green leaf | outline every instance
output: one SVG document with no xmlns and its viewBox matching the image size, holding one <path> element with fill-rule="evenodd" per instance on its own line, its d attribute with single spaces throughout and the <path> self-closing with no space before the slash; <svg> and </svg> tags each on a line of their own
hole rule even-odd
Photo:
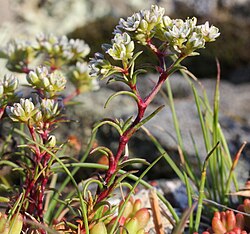
<svg viewBox="0 0 250 234">
<path fill-rule="evenodd" d="M 101 190 L 103 187 L 102 183 L 99 181 L 100 180 L 90 178 L 83 186 L 83 192 L 84 198 L 87 197 L 87 190 L 90 184 L 95 183 L 96 183 Z"/>
<path fill-rule="evenodd" d="M 122 131 L 124 132 L 130 127 L 133 117 L 132 115 L 131 117 L 126 120 L 123 124 L 122 127 Z"/>
<path fill-rule="evenodd" d="M 2 165 L 6 165 L 10 166 L 14 168 L 20 168 L 18 165 L 8 160 L 1 160 L 0 163 L 0 167 Z"/>
<path fill-rule="evenodd" d="M 134 56 L 133 56 L 128 65 L 128 67 L 129 69 L 138 57 L 140 55 L 144 52 L 142 51 L 137 52 Z"/>
<path fill-rule="evenodd" d="M 118 132 L 121 136 L 123 132 L 123 131 L 119 125 L 120 124 L 118 124 L 112 120 L 108 120 L 110 119 L 106 120 L 105 120 L 98 123 L 94 126 L 93 132 L 97 131 L 97 129 L 106 124 L 107 124 L 114 127 Z"/>
<path fill-rule="evenodd" d="M 118 81 L 116 82 L 121 82 L 127 84 L 125 85 L 129 85 L 129 82 L 123 79 L 125 78 L 118 76 L 112 76 L 114 77 L 109 77 L 111 78 L 107 81 L 107 85 L 108 84 Z"/>
<path fill-rule="evenodd" d="M 140 74 L 147 73 L 147 70 L 143 69 L 139 69 L 137 70 L 130 75 L 131 76 L 133 76 L 131 78 L 133 86 L 134 85 L 135 85 L 137 80 L 137 76 Z"/>
<path fill-rule="evenodd" d="M 130 96 L 135 99 L 136 102 L 139 102 L 139 100 L 137 96 L 133 93 L 128 91 L 120 91 L 118 92 L 117 92 L 110 96 L 106 102 L 104 106 L 104 108 L 106 108 L 110 101 L 115 97 L 119 95 L 126 95 Z"/>
<path fill-rule="evenodd" d="M 108 170 L 108 166 L 99 164 L 97 163 L 85 163 L 82 162 L 78 163 L 71 163 L 65 164 L 66 167 L 83 168 L 93 168 L 97 169 Z M 171 205 L 160 192 L 157 191 L 157 194 L 160 199 L 166 206 L 171 213 L 176 222 L 177 220 L 178 222 L 179 218 L 174 209 Z M 140 181 L 140 178 L 132 174 L 128 174 L 128 178 L 131 179 L 136 182 L 139 180 L 139 183 L 149 189 L 153 189 L 153 187 L 148 183 L 142 179 Z M 52 167 L 52 171 L 55 171 L 61 168 L 61 165 L 57 165 L 57 166 Z M 119 170 L 118 173 L 124 174 L 127 173 L 127 172 L 123 170 Z M 164 157 L 165 154 L 166 156 L 166 152 L 165 151 L 162 155 Z"/>
<path fill-rule="evenodd" d="M 119 165 L 119 168 L 124 168 L 124 167 L 138 163 L 141 164 L 150 165 L 145 159 L 137 158 L 132 158 L 134 159 L 129 159 L 123 162 Z"/>
<path fill-rule="evenodd" d="M 108 148 L 103 146 L 100 146 L 95 148 L 91 151 L 91 155 L 92 154 L 97 151 L 98 152 L 100 152 L 108 157 L 113 157 L 113 155 L 112 151 Z"/>
</svg>

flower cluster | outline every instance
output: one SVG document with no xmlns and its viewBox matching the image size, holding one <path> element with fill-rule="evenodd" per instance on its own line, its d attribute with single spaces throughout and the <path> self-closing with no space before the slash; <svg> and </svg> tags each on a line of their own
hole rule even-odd
<svg viewBox="0 0 250 234">
<path fill-rule="evenodd" d="M 184 21 L 180 19 L 170 19 L 170 17 L 164 15 L 164 8 L 153 5 L 150 10 L 145 10 L 135 14 L 127 18 L 127 20 L 121 19 L 120 20 L 119 24 L 116 28 L 115 33 L 120 33 L 126 31 L 128 32 L 136 39 L 141 43 L 144 44 L 148 41 L 153 37 L 159 38 L 162 42 L 166 43 L 174 49 L 177 53 L 184 52 L 187 54 L 199 48 L 203 48 L 206 42 L 210 42 L 215 40 L 220 34 L 218 29 L 214 26 L 210 27 L 208 22 L 202 25 L 197 25 L 197 20 L 194 16 L 192 19 L 188 19 Z"/>
<path fill-rule="evenodd" d="M 84 41 L 77 39 L 76 40 L 72 39 L 68 39 L 66 36 L 58 37 L 52 34 L 47 35 L 43 34 L 37 36 L 37 42 L 36 49 L 39 50 L 46 52 L 50 57 L 60 58 L 64 60 L 64 61 L 73 60 L 80 60 L 87 56 L 89 54 L 90 50 L 89 46 L 88 45 L 84 43 Z"/>
<path fill-rule="evenodd" d="M 205 24 L 197 25 L 197 20 L 195 17 L 184 20 L 180 19 L 172 19 L 164 14 L 165 12 L 164 8 L 154 5 L 153 4 L 149 10 L 143 10 L 136 13 L 126 19 L 120 19 L 119 23 L 116 27 L 114 32 L 115 36 L 112 40 L 112 44 L 107 44 L 103 45 L 104 52 L 109 55 L 115 60 L 122 61 L 122 67 L 112 66 L 111 64 L 105 56 L 99 53 L 96 54 L 94 59 L 91 60 L 90 65 L 92 69 L 90 74 L 102 77 L 106 77 L 116 73 L 126 73 L 129 66 L 133 68 L 130 63 L 134 62 L 137 57 L 134 53 L 137 43 L 148 47 L 158 56 L 166 57 L 173 54 L 183 58 L 189 56 L 199 54 L 195 51 L 198 49 L 204 48 L 206 43 L 209 42 L 215 41 L 220 34 L 218 28 L 209 25 L 208 21 Z"/>
<path fill-rule="evenodd" d="M 23 72 L 24 69 L 28 66 L 29 62 L 33 59 L 35 55 L 34 44 L 28 41 L 16 40 L 11 40 L 7 45 L 6 47 L 1 50 L 1 57 L 6 58 L 8 59 L 7 64 L 7 68 L 12 71 Z"/>
<path fill-rule="evenodd" d="M 28 75 L 27 78 L 28 83 L 34 88 L 38 90 L 43 93 L 44 96 L 49 97 L 54 97 L 57 93 L 62 91 L 65 89 L 66 83 L 66 79 L 61 72 L 57 71 L 57 70 L 51 73 L 50 74 L 47 68 L 48 67 L 43 66 L 35 68 L 35 71 L 31 71 Z"/>
<path fill-rule="evenodd" d="M 115 30 L 115 33 L 122 33 L 123 31 L 132 32 L 133 32 L 135 37 L 140 43 L 145 44 L 149 38 L 153 37 L 155 30 L 153 30 L 159 26 L 157 25 L 160 25 L 165 12 L 165 9 L 161 7 L 154 5 L 152 5 L 150 10 L 142 10 L 137 13 L 136 13 L 129 17 L 125 20 L 121 18 Z"/>
<path fill-rule="evenodd" d="M 10 118 L 15 122 L 20 122 L 32 124 L 36 124 L 39 126 L 44 123 L 49 123 L 49 122 L 53 123 L 54 120 L 61 115 L 63 107 L 63 104 L 61 100 L 49 99 L 43 99 L 35 105 L 31 98 L 27 99 L 23 98 L 21 98 L 19 103 L 14 103 L 13 106 L 7 106 L 6 111 Z"/>
<path fill-rule="evenodd" d="M 60 115 L 63 108 L 63 104 L 61 99 L 56 100 L 52 99 L 42 99 L 40 103 L 39 104 L 39 111 L 36 116 L 36 122 L 51 122 L 57 117 Z"/>
<path fill-rule="evenodd" d="M 27 99 L 21 98 L 20 101 L 20 103 L 14 103 L 13 106 L 7 106 L 6 111 L 10 118 L 15 122 L 21 122 L 26 123 L 30 122 L 33 118 L 37 114 L 38 110 L 33 103 L 31 99 Z"/>
<path fill-rule="evenodd" d="M 58 37 L 52 34 L 39 34 L 34 41 L 23 41 L 13 40 L 8 43 L 6 47 L 0 50 L 0 57 L 7 59 L 7 68 L 12 71 L 28 74 L 28 81 L 32 87 L 47 93 L 51 93 L 45 97 L 52 97 L 55 92 L 61 91 L 64 89 L 66 80 L 64 76 L 59 72 L 53 72 L 54 71 L 62 71 L 73 85 L 75 86 L 77 95 L 80 92 L 87 90 L 94 90 L 98 89 L 97 80 L 89 75 L 90 71 L 86 64 L 87 64 L 84 60 L 90 51 L 90 47 L 82 40 L 76 39 L 69 39 L 65 36 Z M 39 61 L 41 66 L 46 65 L 48 68 L 42 67 L 37 68 L 37 61 Z M 130 42 L 127 50 L 130 50 L 131 44 Z M 0 96 L 1 94 L 1 87 L 0 89 Z M 114 49 L 113 53 L 115 53 Z"/>
<path fill-rule="evenodd" d="M 194 16 L 192 19 L 187 19 L 184 21 L 180 19 L 172 20 L 167 16 L 163 18 L 163 33 L 172 51 L 186 55 L 192 55 L 193 51 L 198 50 L 196 49 L 204 48 L 206 42 L 211 42 L 215 40 L 220 34 L 218 28 L 213 26 L 209 27 L 209 23 L 207 22 L 203 25 L 197 25 L 197 20 Z"/>
</svg>

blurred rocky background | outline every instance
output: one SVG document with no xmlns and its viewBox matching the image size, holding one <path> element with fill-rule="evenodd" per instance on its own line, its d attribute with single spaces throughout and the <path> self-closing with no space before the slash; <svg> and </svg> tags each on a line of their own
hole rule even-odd
<svg viewBox="0 0 250 234">
<path fill-rule="evenodd" d="M 216 69 L 215 56 L 219 59 L 221 67 L 221 108 L 220 121 L 230 145 L 232 154 L 236 152 L 243 141 L 250 141 L 250 82 L 250 27 L 250 0 L 107 0 L 0 0 L 0 46 L 4 46 L 11 38 L 32 38 L 38 33 L 42 32 L 60 35 L 66 34 L 70 37 L 84 39 L 92 48 L 90 56 L 101 49 L 100 44 L 110 41 L 113 36 L 112 32 L 120 17 L 127 17 L 140 9 L 149 8 L 151 4 L 158 4 L 166 9 L 166 13 L 175 18 L 185 18 L 189 16 L 196 16 L 201 23 L 207 20 L 219 28 L 221 32 L 220 38 L 205 49 L 200 51 L 201 56 L 189 58 L 185 64 L 198 78 L 203 78 L 202 82 L 207 89 L 208 95 L 212 102 L 215 85 Z M 60 130 L 63 135 L 75 134 L 82 144 L 86 144 L 94 122 L 106 117 L 123 118 L 133 115 L 136 111 L 133 101 L 128 98 L 118 97 L 107 109 L 103 109 L 104 103 L 113 92 L 122 87 L 102 84 L 100 90 L 94 93 L 86 93 L 79 96 L 77 100 L 81 102 L 81 106 L 71 107 L 68 111 L 70 118 L 79 122 L 71 122 Z M 191 90 L 186 81 L 178 75 L 171 78 L 174 95 L 176 99 L 176 108 L 184 140 L 185 147 L 190 155 L 194 155 L 194 150 L 190 134 L 192 134 L 201 155 L 205 156 L 204 146 Z M 146 125 L 177 162 L 179 160 L 175 135 L 169 106 L 160 95 L 156 102 L 152 103 L 153 108 L 164 102 L 167 106 L 159 115 Z M 130 142 L 131 155 L 145 157 L 151 161 L 159 154 L 143 132 L 139 132 L 135 138 Z M 110 129 L 103 128 L 98 136 L 99 144 L 109 144 L 114 147 L 117 143 L 115 133 Z M 250 148 L 248 144 L 243 155 L 243 160 L 239 169 L 243 181 L 247 178 L 249 169 L 249 154 Z M 150 178 L 172 177 L 169 168 L 156 168 Z M 8 71 L 4 67 L 5 60 L 1 60 L 0 65 L 1 77 Z M 149 84 L 145 84 L 145 89 L 156 76 L 150 75 Z M 142 58 L 147 62 L 148 58 Z"/>
</svg>

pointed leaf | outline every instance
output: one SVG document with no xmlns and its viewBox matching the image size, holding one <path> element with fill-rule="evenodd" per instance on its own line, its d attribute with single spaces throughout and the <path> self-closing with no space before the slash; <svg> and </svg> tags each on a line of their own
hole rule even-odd
<svg viewBox="0 0 250 234">
<path fill-rule="evenodd" d="M 138 158 L 132 158 L 134 159 L 129 159 L 123 162 L 119 165 L 119 168 L 124 168 L 124 167 L 138 163 L 147 165 L 151 165 L 144 159 Z"/>
<path fill-rule="evenodd" d="M 134 62 L 138 57 L 139 55 L 143 53 L 143 51 L 140 51 L 138 52 L 133 56 L 128 65 L 128 68 L 130 68 Z"/>
<path fill-rule="evenodd" d="M 121 128 L 117 123 L 112 120 L 105 120 L 103 121 L 102 121 L 94 126 L 93 132 L 97 131 L 97 129 L 106 124 L 113 126 L 118 132 L 121 136 L 123 132 Z"/>
<path fill-rule="evenodd" d="M 106 102 L 104 106 L 104 108 L 106 108 L 109 102 L 115 97 L 119 95 L 126 95 L 130 96 L 134 98 L 136 102 L 139 102 L 139 100 L 137 96 L 133 93 L 128 91 L 120 91 L 118 92 L 117 92 L 110 96 Z"/>
</svg>

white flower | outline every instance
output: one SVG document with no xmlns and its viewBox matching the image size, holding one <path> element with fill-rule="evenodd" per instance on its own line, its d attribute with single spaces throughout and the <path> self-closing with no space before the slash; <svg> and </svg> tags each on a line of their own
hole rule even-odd
<svg viewBox="0 0 250 234">
<path fill-rule="evenodd" d="M 32 117 L 36 114 L 38 110 L 35 107 L 31 99 L 27 99 L 21 98 L 20 101 L 20 103 L 14 103 L 13 106 L 7 106 L 6 111 L 9 116 L 13 121 L 18 122 L 23 122 L 27 123 L 28 121 L 32 119 Z"/>
<path fill-rule="evenodd" d="M 188 40 L 186 44 L 187 49 L 188 48 L 190 48 L 191 51 L 194 50 L 201 48 L 203 48 L 205 45 L 205 41 L 202 35 L 198 33 L 194 32 L 193 32 L 190 38 L 188 38 Z"/>
<path fill-rule="evenodd" d="M 117 31 L 114 32 L 116 33 L 120 30 L 118 29 L 122 29 L 130 32 L 135 31 L 139 27 L 141 19 L 142 19 L 142 15 L 139 13 L 134 13 L 133 15 L 127 18 L 127 20 L 125 20 L 122 18 L 121 18 L 117 27 L 116 28 Z"/>
<path fill-rule="evenodd" d="M 121 18 L 118 25 L 115 30 L 113 34 L 118 34 L 116 33 L 122 34 L 122 32 L 126 31 L 130 34 L 135 32 L 135 38 L 142 43 L 145 44 L 145 39 L 146 35 L 149 35 L 152 29 L 153 30 L 158 24 L 160 25 L 162 21 L 163 16 L 165 12 L 165 9 L 161 7 L 154 5 L 152 5 L 150 10 L 142 10 L 136 13 L 129 17 L 125 20 Z M 133 33 L 132 36 L 134 36 Z"/>
<path fill-rule="evenodd" d="M 45 121 L 45 122 L 56 117 L 60 114 L 63 107 L 63 105 L 61 101 L 60 100 L 48 99 L 42 99 L 41 103 L 40 104 L 40 108 L 42 115 L 43 121 Z"/>
<path fill-rule="evenodd" d="M 162 21 L 165 28 L 167 28 L 172 27 L 173 23 L 171 18 L 168 16 L 163 16 Z"/>
<path fill-rule="evenodd" d="M 50 74 L 48 70 L 45 66 L 41 66 L 36 68 L 35 71 L 31 71 L 27 76 L 27 80 L 31 86 L 37 89 L 42 90 L 46 92 L 48 92 L 49 96 L 54 96 L 56 92 L 60 92 L 64 90 L 66 85 L 66 79 L 61 72 L 57 71 L 57 70 L 51 73 Z"/>
<path fill-rule="evenodd" d="M 149 24 L 153 23 L 154 25 L 154 26 L 160 22 L 161 22 L 163 16 L 165 12 L 165 9 L 156 5 L 152 5 L 150 10 L 146 10 L 142 11 L 141 12 L 143 16 L 144 20 L 146 20 L 148 24 Z"/>
<path fill-rule="evenodd" d="M 187 23 L 180 19 L 175 19 L 177 20 L 172 20 L 172 24 L 170 24 L 167 28 L 166 32 L 165 33 L 166 38 L 171 41 L 175 41 L 181 39 L 181 43 L 185 42 L 191 31 L 191 29 Z"/>
<path fill-rule="evenodd" d="M 200 26 L 200 29 L 203 36 L 206 42 L 210 42 L 215 41 L 216 38 L 219 37 L 220 33 L 219 34 L 219 29 L 217 27 L 213 26 L 209 27 L 209 22 L 207 21 L 206 23 Z"/>
<path fill-rule="evenodd" d="M 131 39 L 129 35 L 126 32 L 122 34 L 116 34 L 113 40 L 112 41 L 112 48 L 109 49 L 105 52 L 107 53 L 115 60 L 125 60 L 125 61 L 131 58 L 132 58 L 133 54 L 134 47 L 134 43 Z"/>
</svg>

